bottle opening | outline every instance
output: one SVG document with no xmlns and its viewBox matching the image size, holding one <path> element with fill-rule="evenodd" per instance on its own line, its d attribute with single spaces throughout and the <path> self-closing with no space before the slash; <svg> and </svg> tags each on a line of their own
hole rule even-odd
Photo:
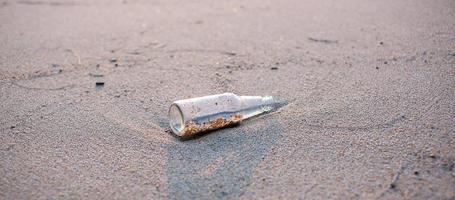
<svg viewBox="0 0 455 200">
<path fill-rule="evenodd" d="M 180 109 L 177 105 L 174 104 L 170 106 L 169 113 L 169 118 L 170 126 L 173 132 L 178 135 L 181 136 L 181 134 L 184 128 L 184 122 L 183 115 Z"/>
</svg>

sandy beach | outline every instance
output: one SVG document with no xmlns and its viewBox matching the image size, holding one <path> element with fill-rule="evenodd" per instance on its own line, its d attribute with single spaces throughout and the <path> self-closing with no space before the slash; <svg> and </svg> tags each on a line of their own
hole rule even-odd
<svg viewBox="0 0 455 200">
<path fill-rule="evenodd" d="M 348 0 L 344 1 L 290 0 L 277 1 L 263 0 L 178 1 L 174 0 L 72 0 L 0 0 L 0 199 L 455 199 L 455 0 L 380 0 Z M 230 92 L 240 95 L 272 95 L 289 103 L 275 112 L 243 122 L 238 126 L 211 132 L 189 140 L 180 140 L 169 133 L 167 111 L 174 100 Z"/>
</svg>

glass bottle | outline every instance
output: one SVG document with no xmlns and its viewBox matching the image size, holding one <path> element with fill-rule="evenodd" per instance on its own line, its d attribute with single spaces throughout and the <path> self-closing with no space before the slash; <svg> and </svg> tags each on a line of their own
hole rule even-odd
<svg viewBox="0 0 455 200">
<path fill-rule="evenodd" d="M 274 108 L 275 104 L 274 98 L 270 96 L 238 96 L 232 93 L 225 93 L 214 95 L 180 100 L 173 102 L 169 109 L 169 121 L 172 132 L 178 136 L 183 137 L 193 136 L 198 133 L 206 131 L 213 130 L 239 123 L 244 120 L 257 115 L 270 111 Z"/>
</svg>

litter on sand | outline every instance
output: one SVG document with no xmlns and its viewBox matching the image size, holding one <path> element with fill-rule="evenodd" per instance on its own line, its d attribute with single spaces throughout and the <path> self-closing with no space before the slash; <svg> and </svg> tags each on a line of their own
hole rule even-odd
<svg viewBox="0 0 455 200">
<path fill-rule="evenodd" d="M 178 136 L 183 137 L 189 137 L 201 132 L 218 129 L 220 128 L 239 123 L 244 120 L 272 110 L 275 108 L 276 102 L 272 96 L 241 96 L 231 93 L 225 93 L 214 95 L 180 100 L 173 102 L 169 109 L 169 122 L 172 132 Z"/>
</svg>

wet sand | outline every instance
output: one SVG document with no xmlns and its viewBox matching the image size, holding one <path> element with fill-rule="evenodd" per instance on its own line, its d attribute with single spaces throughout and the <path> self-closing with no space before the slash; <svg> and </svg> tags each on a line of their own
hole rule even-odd
<svg viewBox="0 0 455 200">
<path fill-rule="evenodd" d="M 301 199 L 449 199 L 455 196 L 455 2 L 450 0 L 425 1 L 421 0 L 379 1 L 348 0 L 344 1 L 289 0 L 279 1 L 148 1 L 144 0 L 98 1 L 2 0 L 0 7 L 0 199 Z M 238 126 L 212 132 L 184 142 L 167 133 L 167 109 L 173 100 L 230 92 L 242 95 L 272 95 L 289 102 L 277 112 L 247 121 Z"/>
</svg>

